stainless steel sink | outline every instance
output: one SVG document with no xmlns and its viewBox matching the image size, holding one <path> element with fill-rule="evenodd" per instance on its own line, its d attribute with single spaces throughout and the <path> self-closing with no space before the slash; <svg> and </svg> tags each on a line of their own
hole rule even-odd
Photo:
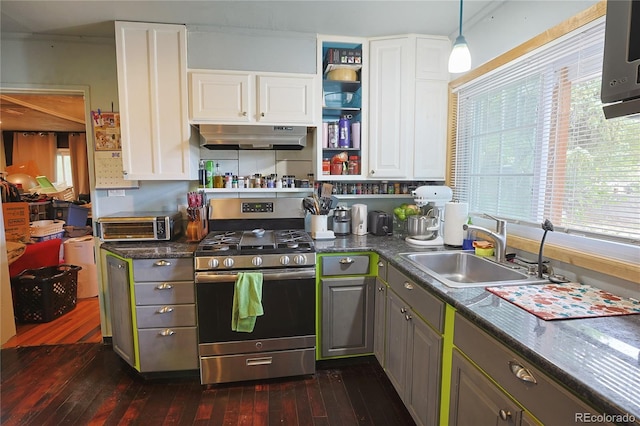
<svg viewBox="0 0 640 426">
<path fill-rule="evenodd" d="M 458 251 L 441 251 L 437 252 L 403 253 L 401 255 L 420 269 L 438 280 L 447 286 L 456 288 L 467 287 L 479 287 L 513 285 L 521 285 L 548 282 L 535 276 L 528 275 L 525 270 L 517 265 L 506 266 L 478 256 L 470 252 Z"/>
</svg>

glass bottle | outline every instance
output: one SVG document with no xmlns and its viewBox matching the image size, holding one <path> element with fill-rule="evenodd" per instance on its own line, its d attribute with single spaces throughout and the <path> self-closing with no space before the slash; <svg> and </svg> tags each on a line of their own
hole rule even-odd
<svg viewBox="0 0 640 426">
<path fill-rule="evenodd" d="M 215 166 L 214 170 L 213 183 L 213 187 L 216 188 L 224 188 L 224 178 L 220 171 L 220 167 L 219 163 L 216 163 Z"/>
</svg>

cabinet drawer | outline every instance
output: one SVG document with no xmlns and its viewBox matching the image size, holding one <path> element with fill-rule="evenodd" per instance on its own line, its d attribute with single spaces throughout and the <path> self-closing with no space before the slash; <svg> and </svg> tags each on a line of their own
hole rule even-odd
<svg viewBox="0 0 640 426">
<path fill-rule="evenodd" d="M 512 396 L 544 424 L 575 424 L 575 413 L 586 413 L 597 414 L 593 409 L 563 388 L 547 376 L 474 325 L 466 319 L 456 314 L 455 323 L 454 344 L 470 358 Z M 517 370 L 519 366 L 526 368 L 537 383 L 527 382 L 516 377 L 512 369 Z"/>
<path fill-rule="evenodd" d="M 194 262 L 193 258 L 158 258 L 154 259 L 134 259 L 133 264 L 134 282 L 146 281 L 164 281 L 193 280 L 194 276 Z"/>
<path fill-rule="evenodd" d="M 146 372 L 174 371 L 185 370 L 194 370 L 198 369 L 198 352 L 196 326 L 191 327 L 159 328 L 142 329 L 138 331 L 140 355 L 140 372 Z"/>
<path fill-rule="evenodd" d="M 360 275 L 369 273 L 370 257 L 367 255 L 341 255 L 337 256 L 326 256 L 322 257 L 322 276 L 343 275 Z"/>
<path fill-rule="evenodd" d="M 388 284 L 414 311 L 429 323 L 432 327 L 441 332 L 443 331 L 444 303 L 429 293 L 414 281 L 410 279 L 400 272 L 393 266 L 388 266 Z"/>
<path fill-rule="evenodd" d="M 171 282 L 163 281 L 161 282 L 145 282 L 134 284 L 136 305 L 149 305 L 172 304 L 191 304 L 195 303 L 195 289 L 193 281 L 179 281 Z"/>
<path fill-rule="evenodd" d="M 196 326 L 196 319 L 195 304 L 188 305 L 165 305 L 141 306 L 136 308 L 137 324 L 138 328 L 161 327 L 169 327 L 192 326 Z"/>
</svg>

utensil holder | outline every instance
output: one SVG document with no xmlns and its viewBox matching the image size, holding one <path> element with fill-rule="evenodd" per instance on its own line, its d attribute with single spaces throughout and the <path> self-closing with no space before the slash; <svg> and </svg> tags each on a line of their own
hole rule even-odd
<svg viewBox="0 0 640 426">
<path fill-rule="evenodd" d="M 311 232 L 313 233 L 317 233 L 326 232 L 327 230 L 328 219 L 328 215 L 311 215 Z"/>
</svg>

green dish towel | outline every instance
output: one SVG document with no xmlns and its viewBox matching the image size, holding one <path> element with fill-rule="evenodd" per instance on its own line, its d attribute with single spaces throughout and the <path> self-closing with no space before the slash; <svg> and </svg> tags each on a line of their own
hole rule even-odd
<svg viewBox="0 0 640 426">
<path fill-rule="evenodd" d="M 262 291 L 263 277 L 262 273 L 239 272 L 237 276 L 235 284 L 232 312 L 232 330 L 239 332 L 252 332 L 256 322 L 256 317 L 264 314 L 262 304 Z"/>
</svg>

